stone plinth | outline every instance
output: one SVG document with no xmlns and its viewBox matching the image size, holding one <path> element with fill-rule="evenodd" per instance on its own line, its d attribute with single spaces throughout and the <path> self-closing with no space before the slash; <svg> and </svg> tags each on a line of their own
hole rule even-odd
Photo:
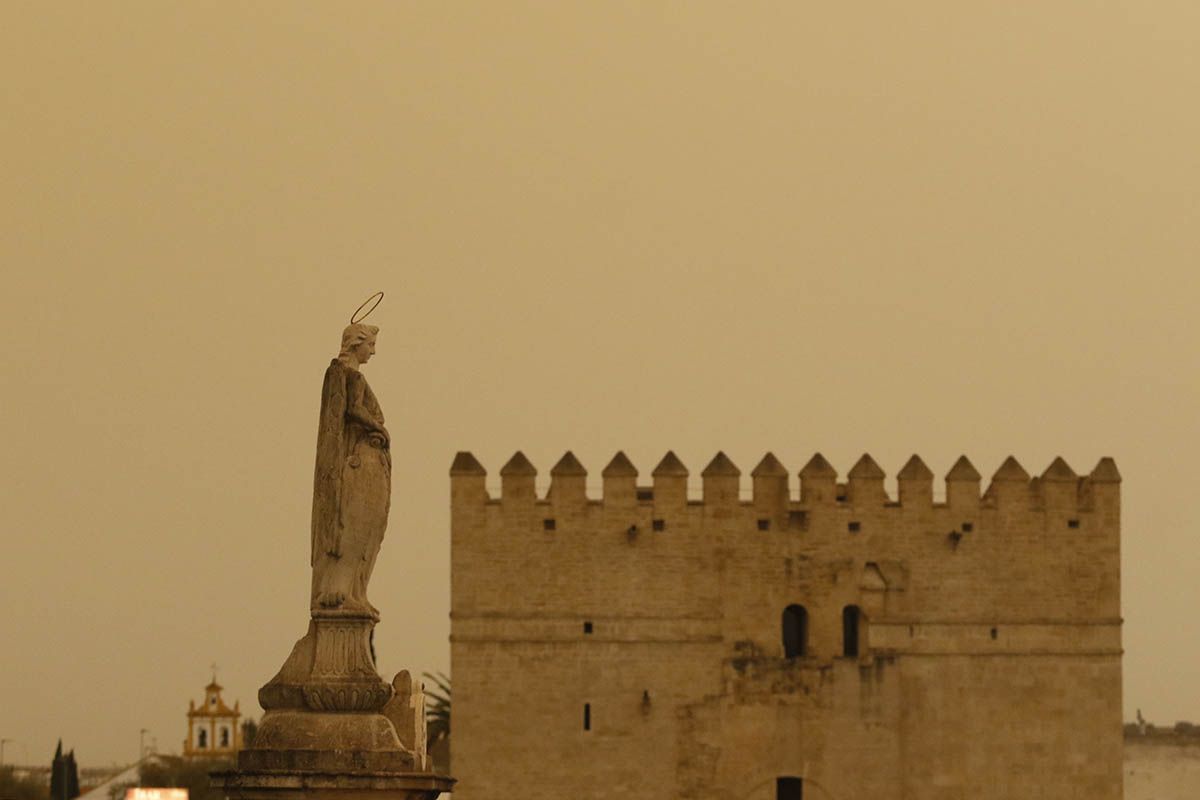
<svg viewBox="0 0 1200 800">
<path fill-rule="evenodd" d="M 374 613 L 314 609 L 307 634 L 297 642 L 278 674 L 259 690 L 259 700 L 265 712 L 252 747 L 239 751 L 236 770 L 212 774 L 213 782 L 232 800 L 324 800 L 418 800 L 431 800 L 452 787 L 452 778 L 433 774 L 425 749 L 424 702 L 420 684 L 403 670 L 390 685 L 377 674 L 370 638 L 378 618 Z"/>
<path fill-rule="evenodd" d="M 266 771 L 240 770 L 212 773 L 214 784 L 222 788 L 230 800 L 434 800 L 440 793 L 452 791 L 453 779 L 426 772 L 335 772 L 270 770 Z"/>
</svg>

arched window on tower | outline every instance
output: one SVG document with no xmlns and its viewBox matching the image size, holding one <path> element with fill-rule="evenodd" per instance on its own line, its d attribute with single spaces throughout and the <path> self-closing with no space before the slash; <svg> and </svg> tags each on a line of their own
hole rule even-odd
<svg viewBox="0 0 1200 800">
<path fill-rule="evenodd" d="M 800 657 L 806 655 L 807 645 L 807 611 L 803 605 L 794 604 L 788 606 L 784 611 L 782 617 L 782 634 L 785 657 L 789 659 Z"/>
<path fill-rule="evenodd" d="M 230 746 L 230 733 L 229 728 L 223 726 L 220 730 L 220 747 L 227 748 Z"/>
<path fill-rule="evenodd" d="M 847 657 L 857 657 L 860 653 L 860 644 L 863 625 L 863 616 L 860 608 L 855 605 L 848 605 L 843 610 L 842 620 L 843 628 L 843 655 Z"/>
<path fill-rule="evenodd" d="M 202 729 L 198 731 L 197 738 L 197 745 L 199 749 L 207 749 L 207 730 Z"/>
</svg>

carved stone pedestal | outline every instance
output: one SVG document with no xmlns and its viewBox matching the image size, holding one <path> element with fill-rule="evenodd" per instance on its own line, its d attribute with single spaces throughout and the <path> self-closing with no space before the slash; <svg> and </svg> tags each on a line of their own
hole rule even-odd
<svg viewBox="0 0 1200 800">
<path fill-rule="evenodd" d="M 419 684 L 404 670 L 389 685 L 376 672 L 370 641 L 377 615 L 341 610 L 314 610 L 307 634 L 299 640 L 278 674 L 259 691 L 259 701 L 265 712 L 252 747 L 239 751 L 236 770 L 213 774 L 213 781 L 233 800 L 294 800 L 319 798 L 333 800 L 429 800 L 451 789 L 453 779 L 433 774 L 425 751 L 424 700 Z"/>
</svg>

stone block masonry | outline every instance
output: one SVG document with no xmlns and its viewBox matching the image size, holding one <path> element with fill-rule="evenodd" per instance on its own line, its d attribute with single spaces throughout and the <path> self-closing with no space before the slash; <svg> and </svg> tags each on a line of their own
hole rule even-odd
<svg viewBox="0 0 1200 800">
<path fill-rule="evenodd" d="M 453 755 L 458 800 L 525 796 L 532 782 L 543 797 L 740 800 L 893 798 L 897 800 L 1008 800 L 1015 797 L 1121 799 L 1120 474 L 1108 457 L 1083 477 L 1058 458 L 1036 479 L 1009 457 L 983 492 L 981 476 L 964 456 L 946 474 L 946 502 L 933 502 L 933 473 L 916 455 L 897 473 L 897 498 L 888 497 L 883 469 L 865 454 L 840 482 L 836 469 L 817 453 L 801 471 L 799 497 L 790 495 L 787 469 L 769 453 L 751 473 L 752 500 L 740 500 L 743 477 L 731 460 L 720 452 L 701 473 L 703 500 L 688 501 L 689 470 L 669 452 L 644 485 L 635 466 L 619 452 L 602 472 L 602 497 L 588 498 L 586 468 L 569 452 L 553 467 L 547 496 L 535 492 L 536 468 L 519 452 L 502 468 L 500 497 L 489 496 L 484 467 L 469 453 L 459 453 L 451 466 Z"/>
</svg>

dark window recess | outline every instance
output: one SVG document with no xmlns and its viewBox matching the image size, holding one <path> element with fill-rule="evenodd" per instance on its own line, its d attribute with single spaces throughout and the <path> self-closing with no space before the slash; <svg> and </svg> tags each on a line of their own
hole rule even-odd
<svg viewBox="0 0 1200 800">
<path fill-rule="evenodd" d="M 846 502 L 848 496 L 844 494 L 840 494 L 836 496 L 836 501 L 839 502 Z"/>
<path fill-rule="evenodd" d="M 785 657 L 789 659 L 800 657 L 806 655 L 807 635 L 807 611 L 803 605 L 794 604 L 788 606 L 784 611 L 782 617 L 782 634 Z"/>
<path fill-rule="evenodd" d="M 591 730 L 591 710 L 590 703 L 584 703 L 583 720 L 583 728 L 586 732 Z"/>
<path fill-rule="evenodd" d="M 848 523 L 848 528 L 849 532 L 855 533 L 861 531 L 861 523 L 857 521 L 853 521 Z"/>
<path fill-rule="evenodd" d="M 788 512 L 788 519 L 787 523 L 789 528 L 797 528 L 803 530 L 807 530 L 808 526 L 808 515 L 806 511 L 800 511 L 794 510 Z"/>
<path fill-rule="evenodd" d="M 652 529 L 655 531 L 660 532 L 665 530 L 665 520 L 661 519 L 653 519 L 652 522 Z"/>
<path fill-rule="evenodd" d="M 998 637 L 998 629 L 994 627 L 990 629 L 990 635 L 991 639 L 996 640 Z"/>
<path fill-rule="evenodd" d="M 758 519 L 757 522 L 757 527 L 759 531 L 766 531 L 770 529 L 770 519 Z"/>
<path fill-rule="evenodd" d="M 1070 519 L 1067 524 L 1069 528 L 1076 529 L 1080 527 L 1080 521 L 1077 519 Z"/>
<path fill-rule="evenodd" d="M 544 530 L 548 531 L 552 531 L 556 530 L 556 520 L 552 519 L 544 519 L 543 524 Z"/>
<path fill-rule="evenodd" d="M 585 621 L 583 624 L 583 630 L 584 634 L 593 634 L 593 623 L 590 621 Z"/>
<path fill-rule="evenodd" d="M 964 522 L 961 526 L 962 532 L 973 532 L 973 523 L 968 522 Z"/>
<path fill-rule="evenodd" d="M 776 783 L 776 800 L 803 800 L 803 782 L 802 778 L 796 777 L 778 777 Z"/>
<path fill-rule="evenodd" d="M 843 608 L 843 655 L 847 657 L 857 657 L 859 653 L 859 640 L 861 613 L 860 608 L 852 604 Z"/>
<path fill-rule="evenodd" d="M 648 501 L 653 500 L 653 490 L 651 489 L 640 488 L 636 490 L 636 499 L 639 501 Z"/>
</svg>

